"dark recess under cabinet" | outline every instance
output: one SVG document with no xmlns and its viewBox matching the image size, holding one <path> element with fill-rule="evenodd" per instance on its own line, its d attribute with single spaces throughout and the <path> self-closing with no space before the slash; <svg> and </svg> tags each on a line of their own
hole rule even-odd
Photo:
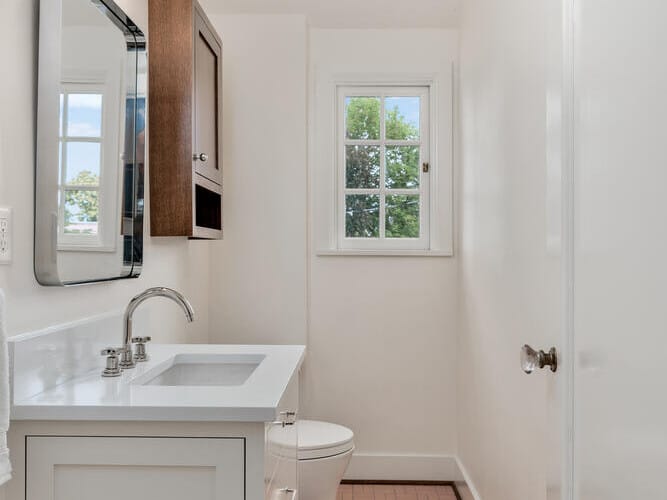
<svg viewBox="0 0 667 500">
<path fill-rule="evenodd" d="M 199 185 L 195 185 L 195 192 L 196 226 L 213 229 L 217 229 L 221 228 L 221 194 L 209 190 Z"/>
</svg>

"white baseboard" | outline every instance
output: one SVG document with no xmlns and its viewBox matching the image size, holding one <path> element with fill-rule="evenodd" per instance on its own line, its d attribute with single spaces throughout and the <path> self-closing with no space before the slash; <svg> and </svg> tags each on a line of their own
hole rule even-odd
<svg viewBox="0 0 667 500">
<path fill-rule="evenodd" d="M 465 481 L 461 481 L 455 483 L 456 488 L 459 493 L 461 500 L 475 500 L 475 497 L 471 490 Z"/>
<path fill-rule="evenodd" d="M 344 478 L 348 480 L 397 480 L 420 481 L 462 481 L 463 477 L 458 466 L 456 457 L 447 455 L 396 454 L 395 455 L 354 453 Z"/>
<path fill-rule="evenodd" d="M 481 496 L 480 496 L 465 467 L 457 457 L 455 460 L 459 471 L 462 478 L 460 481 L 455 481 L 456 486 L 463 500 L 481 500 Z"/>
</svg>

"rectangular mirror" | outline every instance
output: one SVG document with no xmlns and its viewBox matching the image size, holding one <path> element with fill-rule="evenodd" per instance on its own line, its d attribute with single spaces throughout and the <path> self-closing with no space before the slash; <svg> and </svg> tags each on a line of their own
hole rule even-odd
<svg viewBox="0 0 667 500">
<path fill-rule="evenodd" d="M 146 83 L 146 45 L 144 35 L 116 4 L 109 0 L 41 0 L 40 8 L 36 170 L 35 175 L 35 276 L 42 285 L 60 286 L 136 277 L 141 273 L 143 247 L 143 227 Z"/>
</svg>

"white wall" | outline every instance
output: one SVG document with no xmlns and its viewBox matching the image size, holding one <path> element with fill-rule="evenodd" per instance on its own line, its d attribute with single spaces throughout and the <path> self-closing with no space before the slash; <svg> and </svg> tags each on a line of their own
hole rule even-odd
<svg viewBox="0 0 667 500">
<path fill-rule="evenodd" d="M 37 28 L 37 0 L 7 0 L 2 2 L 2 18 L 10 20 L 0 34 L 0 59 L 7 70 L 0 81 L 1 132 L 0 137 L 0 206 L 11 206 L 14 210 L 13 253 L 14 259 L 10 266 L 0 266 L 0 287 L 6 291 L 8 306 L 7 328 L 10 335 L 123 307 L 131 296 L 150 286 L 159 285 L 171 286 L 184 292 L 192 301 L 197 313 L 197 321 L 187 326 L 179 308 L 165 301 L 158 301 L 144 306 L 150 310 L 154 340 L 158 342 L 206 341 L 208 329 L 208 306 L 207 302 L 208 282 L 208 244 L 204 242 L 190 242 L 184 239 L 150 239 L 146 228 L 144 270 L 140 279 L 70 288 L 49 288 L 38 286 L 33 275 L 33 175 L 35 151 L 35 131 Z M 124 0 L 118 2 L 140 26 L 147 27 L 147 0 Z"/>
<path fill-rule="evenodd" d="M 558 432 L 546 426 L 547 383 L 551 373 L 523 374 L 519 366 L 519 348 L 527 342 L 537 348 L 547 348 L 545 337 L 558 331 L 559 299 L 559 261 L 548 253 L 546 134 L 546 60 L 547 2 L 543 0 L 466 0 L 463 4 L 461 36 L 461 89 L 462 147 L 461 330 L 458 354 L 459 376 L 459 455 L 481 498 L 488 500 L 546 499 L 547 432 Z"/>
<path fill-rule="evenodd" d="M 237 15 L 233 16 L 209 16 L 223 40 L 223 131 L 224 239 L 211 247 L 210 272 L 210 318 L 212 342 L 302 344 L 306 342 L 306 23 L 305 16 L 254 16 Z"/>
<path fill-rule="evenodd" d="M 304 401 L 307 416 L 335 421 L 355 430 L 356 455 L 348 477 L 408 479 L 449 479 L 448 457 L 456 453 L 456 408 L 457 259 L 437 257 L 392 257 L 316 256 L 315 228 L 321 221 L 313 217 L 311 224 L 309 338 Z M 455 67 L 458 57 L 458 34 L 453 30 L 311 30 L 310 45 L 310 64 L 313 75 L 322 67 L 337 73 L 394 73 L 437 74 L 444 61 L 451 61 Z M 420 471 L 412 471 L 409 464 L 419 464 Z M 314 163 L 310 168 L 311 176 L 318 170 Z M 374 469 L 377 463 L 383 463 L 383 468 Z M 379 457 L 392 457 L 382 462 Z"/>
<path fill-rule="evenodd" d="M 343 55 L 371 47 L 381 60 L 408 65 L 418 48 L 447 45 L 447 56 L 456 61 L 457 48 L 456 33 L 436 30 L 417 31 L 307 30 L 305 16 L 215 15 L 209 17 L 222 35 L 224 56 L 224 131 L 225 239 L 211 247 L 211 340 L 215 342 L 254 343 L 309 343 L 303 378 L 302 416 L 326 419 L 345 424 L 355 430 L 358 454 L 390 457 L 391 465 L 412 463 L 439 468 L 456 450 L 455 420 L 456 260 L 449 258 L 323 258 L 310 253 L 307 235 L 307 83 L 308 59 L 320 53 L 318 49 L 334 40 Z M 371 457 L 358 464 L 357 470 L 379 463 Z M 404 475 L 420 474 L 403 469 Z"/>
</svg>

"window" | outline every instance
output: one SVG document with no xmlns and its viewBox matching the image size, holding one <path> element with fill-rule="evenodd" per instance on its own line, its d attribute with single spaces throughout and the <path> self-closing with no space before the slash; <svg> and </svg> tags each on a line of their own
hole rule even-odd
<svg viewBox="0 0 667 500">
<path fill-rule="evenodd" d="M 453 242 L 454 79 L 452 62 L 435 54 L 415 63 L 405 62 L 411 70 L 407 72 L 393 71 L 404 62 L 374 61 L 368 54 L 346 54 L 346 61 L 338 60 L 338 53 L 327 45 L 326 53 L 316 55 L 317 67 L 312 74 L 310 100 L 312 125 L 309 129 L 309 205 L 313 248 L 316 256 L 406 256 L 447 257 L 453 255 Z"/>
<path fill-rule="evenodd" d="M 423 86 L 338 86 L 337 160 L 337 190 L 336 215 L 338 230 L 338 245 L 340 249 L 377 250 L 428 250 L 430 243 L 430 154 L 429 87 Z"/>
<path fill-rule="evenodd" d="M 60 203 L 58 244 L 62 246 L 93 247 L 101 245 L 101 205 L 100 180 L 102 176 L 103 154 L 103 86 L 94 84 L 63 84 L 61 88 L 60 101 L 60 139 L 59 143 L 60 161 L 59 177 Z"/>
</svg>

